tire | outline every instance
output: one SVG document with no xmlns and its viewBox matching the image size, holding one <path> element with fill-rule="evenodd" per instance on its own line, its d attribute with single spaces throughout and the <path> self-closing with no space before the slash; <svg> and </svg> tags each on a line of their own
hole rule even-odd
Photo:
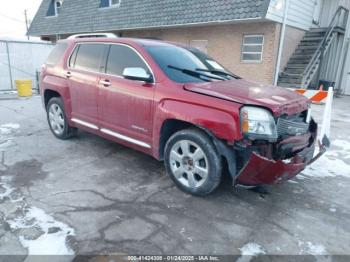
<svg viewBox="0 0 350 262">
<path fill-rule="evenodd" d="M 77 131 L 77 128 L 71 127 L 69 126 L 64 109 L 64 105 L 62 99 L 59 97 L 55 97 L 50 99 L 47 105 L 46 112 L 47 110 L 47 118 L 49 125 L 51 131 L 56 138 L 63 140 L 65 140 L 72 137 L 72 136 L 76 135 Z"/>
<path fill-rule="evenodd" d="M 220 156 L 216 151 L 215 147 L 211 140 L 206 133 L 198 129 L 191 128 L 177 132 L 168 140 L 165 149 L 165 167 L 168 174 L 174 182 L 182 191 L 195 196 L 205 196 L 210 194 L 217 188 L 221 181 L 222 173 L 222 164 Z"/>
</svg>

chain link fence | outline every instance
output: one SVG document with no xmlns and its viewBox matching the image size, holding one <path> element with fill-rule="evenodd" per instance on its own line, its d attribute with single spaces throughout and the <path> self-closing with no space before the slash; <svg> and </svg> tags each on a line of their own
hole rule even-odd
<svg viewBox="0 0 350 262">
<path fill-rule="evenodd" d="M 16 90 L 15 84 L 15 80 L 28 79 L 32 80 L 33 84 L 33 89 L 36 89 L 38 85 L 38 73 L 42 65 L 48 56 L 54 46 L 49 43 L 22 41 L 4 40 L 0 40 L 0 91 L 12 91 Z"/>
</svg>

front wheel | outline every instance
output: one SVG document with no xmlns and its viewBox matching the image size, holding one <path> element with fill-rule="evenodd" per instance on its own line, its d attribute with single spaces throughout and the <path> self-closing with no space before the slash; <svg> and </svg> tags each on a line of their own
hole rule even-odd
<svg viewBox="0 0 350 262">
<path fill-rule="evenodd" d="M 219 156 L 211 140 L 205 132 L 197 129 L 187 129 L 175 133 L 168 141 L 165 148 L 165 166 L 168 174 L 178 187 L 185 192 L 197 196 L 204 196 L 209 194 L 215 190 L 220 183 L 222 174 L 222 164 Z"/>
</svg>

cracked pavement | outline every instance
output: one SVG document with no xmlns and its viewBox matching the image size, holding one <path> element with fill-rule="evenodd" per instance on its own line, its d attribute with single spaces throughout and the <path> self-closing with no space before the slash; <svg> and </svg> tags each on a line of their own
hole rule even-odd
<svg viewBox="0 0 350 262">
<path fill-rule="evenodd" d="M 350 97 L 335 98 L 332 140 L 338 140 L 337 146 L 330 151 L 327 161 L 341 161 L 345 168 L 341 169 L 316 162 L 311 169 L 292 181 L 278 186 L 266 187 L 267 193 L 260 193 L 239 189 L 232 189 L 230 180 L 225 178 L 219 189 L 209 197 L 198 198 L 187 195 L 177 189 L 167 176 L 163 164 L 144 154 L 84 132 L 79 132 L 78 137 L 65 141 L 56 140 L 49 130 L 40 97 L 0 100 L 0 255 L 19 255 L 15 258 L 21 261 L 29 254 L 42 254 L 43 244 L 47 243 L 48 252 L 69 255 L 128 254 L 188 254 L 239 255 L 256 246 L 260 253 L 279 255 L 323 255 L 328 254 L 345 255 L 350 253 L 350 195 L 348 189 L 350 185 L 350 141 Z M 315 117 L 320 119 L 323 106 L 313 106 Z"/>
</svg>

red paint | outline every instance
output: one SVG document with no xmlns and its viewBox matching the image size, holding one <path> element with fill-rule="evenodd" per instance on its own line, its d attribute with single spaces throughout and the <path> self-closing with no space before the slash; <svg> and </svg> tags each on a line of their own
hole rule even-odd
<svg viewBox="0 0 350 262">
<path fill-rule="evenodd" d="M 268 108 L 273 112 L 276 117 L 280 116 L 282 114 L 286 114 L 291 115 L 308 109 L 308 102 L 307 98 L 287 89 L 274 86 L 268 86 L 257 83 L 251 82 L 241 79 L 242 80 L 225 81 L 208 83 L 192 84 L 186 85 L 185 89 L 194 92 L 224 99 L 230 101 L 242 104 L 247 104 L 260 106 Z"/>
<path fill-rule="evenodd" d="M 236 181 L 238 184 L 242 184 L 250 186 L 252 185 L 271 184 L 278 184 L 286 181 L 294 177 L 298 174 L 303 170 L 304 170 L 307 164 L 305 163 L 301 163 L 285 164 L 282 160 L 277 161 L 273 161 L 262 157 L 254 153 L 253 153 L 248 163 L 245 167 L 240 173 Z"/>
<path fill-rule="evenodd" d="M 244 105 L 254 105 L 267 108 L 277 117 L 283 114 L 293 114 L 307 109 L 309 102 L 305 97 L 288 90 L 278 87 L 262 85 L 244 80 L 236 80 L 206 83 L 180 84 L 171 81 L 158 66 L 144 48 L 146 41 L 142 42 L 124 38 L 115 39 L 109 38 L 97 38 L 93 39 L 80 39 L 64 40 L 69 45 L 60 62 L 55 66 L 44 65 L 42 72 L 41 93 L 45 94 L 46 89 L 58 92 L 63 99 L 66 113 L 70 125 L 78 127 L 149 154 L 159 159 L 160 132 L 164 121 L 172 119 L 181 120 L 206 129 L 219 139 L 225 140 L 230 145 L 243 139 L 240 129 L 239 109 Z M 91 73 L 73 69 L 67 67 L 67 61 L 77 42 L 91 42 L 118 43 L 127 45 L 137 50 L 151 68 L 156 80 L 152 85 L 100 73 Z M 274 162 L 254 155 L 240 177 L 241 182 L 253 183 L 257 182 L 270 183 L 275 183 L 280 177 L 287 178 L 295 175 L 306 166 L 302 163 L 291 165 L 286 165 L 280 161 Z M 105 134 L 98 130 L 93 130 L 71 121 L 72 117 L 95 125 L 99 128 L 105 128 L 139 141 L 149 144 L 151 148 L 145 148 Z M 112 85 L 108 87 L 101 84 L 100 80 L 108 80 Z M 166 45 L 171 43 L 148 41 L 154 45 Z M 71 78 L 65 77 L 67 72 L 71 72 Z"/>
<path fill-rule="evenodd" d="M 236 182 L 238 184 L 242 184 L 248 186 L 254 186 L 264 184 L 279 184 L 293 178 L 306 168 L 306 166 L 322 155 L 318 154 L 313 160 L 313 153 L 315 148 L 316 140 L 316 133 L 313 133 L 311 139 L 313 139 L 312 146 L 304 145 L 304 150 L 291 159 L 287 163 L 281 160 L 276 161 L 265 158 L 255 153 L 252 154 L 249 160 L 245 166 L 240 172 L 237 177 Z M 299 142 L 310 139 L 309 135 L 300 137 Z M 300 150 L 297 143 L 293 150 Z M 292 142 L 290 139 L 280 143 L 285 145 L 288 141 Z M 324 150 L 322 154 L 325 152 Z"/>
</svg>

